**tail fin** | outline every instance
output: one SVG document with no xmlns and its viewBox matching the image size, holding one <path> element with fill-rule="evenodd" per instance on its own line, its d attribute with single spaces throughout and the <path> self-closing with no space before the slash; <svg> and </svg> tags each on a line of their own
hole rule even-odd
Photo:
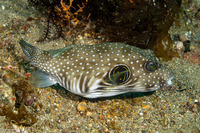
<svg viewBox="0 0 200 133">
<path fill-rule="evenodd" d="M 19 44 L 20 44 L 26 57 L 29 61 L 32 61 L 33 57 L 36 52 L 38 48 L 36 48 L 36 47 L 29 44 L 25 41 L 23 40 L 24 39 L 20 40 Z"/>
</svg>

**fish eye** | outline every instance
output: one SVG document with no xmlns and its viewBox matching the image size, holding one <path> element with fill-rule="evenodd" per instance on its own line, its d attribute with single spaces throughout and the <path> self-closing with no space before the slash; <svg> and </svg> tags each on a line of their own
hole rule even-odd
<svg viewBox="0 0 200 133">
<path fill-rule="evenodd" d="M 125 83 L 129 80 L 131 73 L 129 67 L 123 64 L 119 64 L 121 65 L 117 65 L 113 67 L 110 71 L 108 76 L 109 80 L 108 83 L 119 85 L 121 85 Z"/>
<path fill-rule="evenodd" d="M 145 62 L 144 66 L 145 70 L 149 72 L 153 72 L 158 68 L 158 64 L 156 62 L 152 61 L 149 61 Z"/>
</svg>

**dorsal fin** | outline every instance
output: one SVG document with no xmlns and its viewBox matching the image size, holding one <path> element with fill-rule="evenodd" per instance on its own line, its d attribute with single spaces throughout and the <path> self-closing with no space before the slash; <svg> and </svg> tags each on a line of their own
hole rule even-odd
<svg viewBox="0 0 200 133">
<path fill-rule="evenodd" d="M 50 50 L 48 51 L 51 56 L 55 58 L 56 57 L 64 52 L 73 48 L 71 44 L 70 46 L 58 49 L 52 50 Z"/>
</svg>

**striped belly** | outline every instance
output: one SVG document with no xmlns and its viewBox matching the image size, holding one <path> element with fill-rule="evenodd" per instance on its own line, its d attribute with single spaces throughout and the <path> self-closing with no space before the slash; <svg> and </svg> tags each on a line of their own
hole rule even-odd
<svg viewBox="0 0 200 133">
<path fill-rule="evenodd" d="M 78 95 L 85 96 L 85 94 L 86 94 L 93 91 L 98 88 L 99 88 L 99 84 L 101 81 L 101 79 L 95 79 L 95 78 L 93 75 L 91 78 L 86 75 L 83 74 L 83 73 L 79 73 L 81 74 L 76 76 L 72 75 L 68 75 L 60 77 L 61 76 L 56 75 L 56 77 L 55 77 L 60 85 L 69 91 Z"/>
</svg>

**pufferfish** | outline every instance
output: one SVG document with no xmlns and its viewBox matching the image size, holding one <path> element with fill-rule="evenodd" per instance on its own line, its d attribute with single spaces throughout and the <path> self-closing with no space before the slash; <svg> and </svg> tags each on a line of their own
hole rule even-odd
<svg viewBox="0 0 200 133">
<path fill-rule="evenodd" d="M 63 87 L 69 91 L 83 97 L 90 98 L 108 97 L 131 92 L 145 92 L 154 91 L 160 88 L 171 85 L 172 81 L 173 75 L 170 70 L 161 65 L 155 56 L 153 51 L 146 49 L 142 49 L 122 43 L 108 43 L 92 45 L 71 45 L 64 48 L 46 51 L 38 48 L 29 44 L 22 39 L 20 42 L 19 42 L 27 59 L 29 60 L 32 65 L 39 69 L 32 73 L 32 83 L 38 87 L 46 87 L 58 83 Z"/>
</svg>

